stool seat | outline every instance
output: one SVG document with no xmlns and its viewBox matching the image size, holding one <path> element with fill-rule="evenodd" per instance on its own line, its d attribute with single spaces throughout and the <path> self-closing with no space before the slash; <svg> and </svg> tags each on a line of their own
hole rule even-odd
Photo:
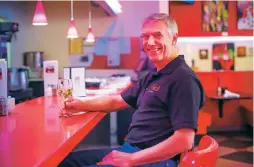
<svg viewBox="0 0 254 167">
<path fill-rule="evenodd" d="M 211 137 L 207 135 L 205 135 L 201 140 L 199 144 L 197 149 L 194 149 L 194 151 L 187 152 L 182 154 L 181 157 L 180 164 L 179 162 L 179 167 L 215 167 L 216 165 L 216 161 L 218 157 L 218 152 L 219 146 L 217 141 Z"/>
</svg>

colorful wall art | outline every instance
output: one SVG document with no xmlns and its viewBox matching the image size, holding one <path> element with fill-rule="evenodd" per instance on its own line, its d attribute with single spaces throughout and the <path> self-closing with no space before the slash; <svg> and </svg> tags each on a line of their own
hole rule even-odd
<svg viewBox="0 0 254 167">
<path fill-rule="evenodd" d="M 228 30 L 228 1 L 203 1 L 202 5 L 203 19 L 203 31 L 210 32 L 223 32 Z"/>
<path fill-rule="evenodd" d="M 253 2 L 251 1 L 237 1 L 237 28 L 240 30 L 253 30 L 254 19 L 253 15 L 254 11 L 253 6 Z"/>
<path fill-rule="evenodd" d="M 213 64 L 213 70 L 234 70 L 234 43 L 221 43 L 219 44 L 213 44 L 212 60 Z"/>
</svg>

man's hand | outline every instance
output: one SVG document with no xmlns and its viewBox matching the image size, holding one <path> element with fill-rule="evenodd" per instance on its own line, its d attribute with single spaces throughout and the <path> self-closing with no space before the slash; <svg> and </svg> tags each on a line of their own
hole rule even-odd
<svg viewBox="0 0 254 167">
<path fill-rule="evenodd" d="M 96 97 L 91 99 L 81 100 L 73 98 L 69 98 L 69 99 L 65 101 L 65 106 L 63 110 L 64 111 L 72 113 L 76 113 L 82 111 L 87 112 L 91 112 L 96 111 L 105 112 L 118 111 L 124 108 L 126 108 L 130 106 L 122 99 L 121 95 L 111 95 L 109 96 L 104 96 Z"/>
<path fill-rule="evenodd" d="M 98 162 L 97 165 L 111 165 L 121 167 L 129 167 L 134 166 L 131 163 L 131 158 L 132 154 L 116 151 L 115 150 L 113 151 L 104 157 L 101 162 Z"/>
<path fill-rule="evenodd" d="M 72 98 L 67 99 L 65 102 L 65 108 L 68 109 L 82 110 L 83 102 L 80 100 L 76 99 L 72 97 Z"/>
<path fill-rule="evenodd" d="M 62 114 L 72 115 L 70 114 L 75 113 L 82 111 L 82 107 L 83 103 L 81 100 L 76 99 L 72 97 L 70 98 L 69 98 L 63 103 L 65 104 L 63 109 L 61 111 Z"/>
</svg>

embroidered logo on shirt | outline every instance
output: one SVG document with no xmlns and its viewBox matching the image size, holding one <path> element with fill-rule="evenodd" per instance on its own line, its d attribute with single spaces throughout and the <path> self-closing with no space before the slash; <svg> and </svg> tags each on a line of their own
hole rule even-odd
<svg viewBox="0 0 254 167">
<path fill-rule="evenodd" d="M 148 92 L 154 92 L 155 91 L 156 92 L 160 90 L 160 85 L 156 84 L 153 84 L 153 85 L 145 90 Z"/>
</svg>

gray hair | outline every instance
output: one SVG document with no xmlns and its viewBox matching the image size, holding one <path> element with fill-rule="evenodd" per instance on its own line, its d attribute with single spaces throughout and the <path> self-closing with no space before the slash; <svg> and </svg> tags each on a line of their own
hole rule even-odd
<svg viewBox="0 0 254 167">
<path fill-rule="evenodd" d="M 154 13 L 150 15 L 146 18 L 145 19 L 143 23 L 142 27 L 147 24 L 151 22 L 157 21 L 161 21 L 165 23 L 166 24 L 168 28 L 168 32 L 173 36 L 178 33 L 178 27 L 176 21 L 172 17 L 167 14 L 163 13 Z"/>
</svg>

